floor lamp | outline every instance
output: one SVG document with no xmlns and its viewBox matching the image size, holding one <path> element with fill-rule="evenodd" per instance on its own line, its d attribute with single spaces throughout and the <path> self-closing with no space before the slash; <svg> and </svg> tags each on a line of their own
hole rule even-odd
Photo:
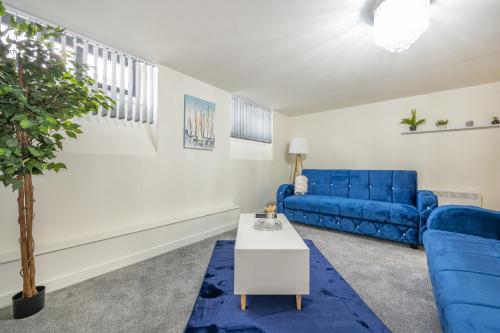
<svg viewBox="0 0 500 333">
<path fill-rule="evenodd" d="M 300 155 L 307 154 L 308 152 L 308 147 L 307 140 L 304 138 L 299 137 L 295 137 L 293 138 L 292 138 L 290 143 L 289 152 L 291 154 L 295 154 L 296 156 L 294 170 L 294 176 L 293 181 L 295 181 L 295 178 L 301 174 L 303 168 L 302 163 L 302 156 Z"/>
</svg>

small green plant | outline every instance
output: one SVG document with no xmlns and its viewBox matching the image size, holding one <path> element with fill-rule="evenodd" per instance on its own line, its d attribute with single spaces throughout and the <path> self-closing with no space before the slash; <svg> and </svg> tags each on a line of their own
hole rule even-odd
<svg viewBox="0 0 500 333">
<path fill-rule="evenodd" d="M 499 118 L 495 116 L 494 118 L 493 116 L 493 119 L 491 123 L 492 125 L 496 125 L 500 124 L 500 122 Z"/>
<path fill-rule="evenodd" d="M 404 118 L 402 119 L 400 124 L 404 124 L 409 126 L 410 127 L 410 131 L 416 131 L 417 127 L 425 123 L 426 121 L 426 119 L 421 119 L 417 120 L 416 109 L 412 109 L 411 112 L 411 117 L 409 118 Z"/>
<path fill-rule="evenodd" d="M 435 124 L 437 127 L 444 126 L 448 125 L 448 119 L 439 119 L 441 120 L 437 120 Z"/>
</svg>

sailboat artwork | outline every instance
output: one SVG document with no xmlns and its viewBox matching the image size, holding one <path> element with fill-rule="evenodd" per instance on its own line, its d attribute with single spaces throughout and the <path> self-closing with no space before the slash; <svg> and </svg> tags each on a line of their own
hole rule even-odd
<svg viewBox="0 0 500 333">
<path fill-rule="evenodd" d="M 215 104 L 189 95 L 185 95 L 184 104 L 184 148 L 208 150 L 214 150 L 215 144 L 214 126 L 215 124 Z"/>
</svg>

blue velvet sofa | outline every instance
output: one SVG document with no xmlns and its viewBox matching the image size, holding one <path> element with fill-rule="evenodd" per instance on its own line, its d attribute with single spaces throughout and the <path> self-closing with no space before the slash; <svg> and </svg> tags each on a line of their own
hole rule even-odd
<svg viewBox="0 0 500 333">
<path fill-rule="evenodd" d="M 409 244 L 414 247 L 421 244 L 421 235 L 426 228 L 427 219 L 433 209 L 437 207 L 437 198 L 432 192 L 417 190 L 417 175 L 415 171 L 392 170 L 328 170 L 306 169 L 302 172 L 308 179 L 308 192 L 304 195 L 294 195 L 294 188 L 292 184 L 284 184 L 279 187 L 277 193 L 277 211 L 285 214 L 290 221 L 356 233 Z"/>
<path fill-rule="evenodd" d="M 470 206 L 450 206 L 438 207 L 430 216 L 428 222 L 428 229 L 423 236 L 428 262 L 428 266 L 442 329 L 446 333 L 467 333 L 476 332 L 487 333 L 500 332 L 500 212 L 497 212 Z"/>
</svg>

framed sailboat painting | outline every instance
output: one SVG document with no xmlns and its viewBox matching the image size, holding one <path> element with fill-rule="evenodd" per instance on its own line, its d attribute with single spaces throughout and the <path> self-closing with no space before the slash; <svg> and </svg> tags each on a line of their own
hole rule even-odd
<svg viewBox="0 0 500 333">
<path fill-rule="evenodd" d="M 184 95 L 184 148 L 207 150 L 214 150 L 215 144 L 215 127 L 215 104 L 193 96 L 188 95 Z"/>
</svg>

